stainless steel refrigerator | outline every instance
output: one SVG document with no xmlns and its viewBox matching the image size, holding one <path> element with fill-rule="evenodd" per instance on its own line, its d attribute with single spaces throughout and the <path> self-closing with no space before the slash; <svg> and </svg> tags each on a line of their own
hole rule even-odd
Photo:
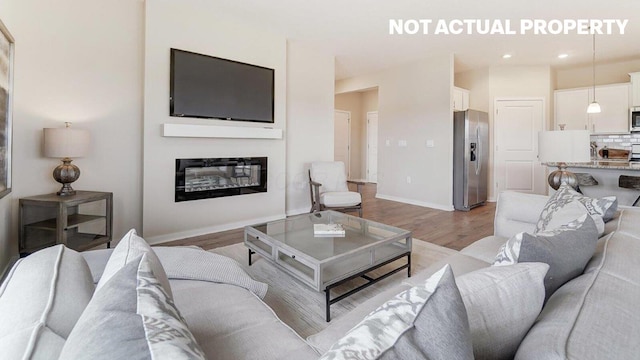
<svg viewBox="0 0 640 360">
<path fill-rule="evenodd" d="M 465 211 L 485 203 L 487 199 L 489 146 L 488 141 L 488 113 L 474 110 L 454 111 L 454 179 L 453 200 L 455 209 Z"/>
</svg>

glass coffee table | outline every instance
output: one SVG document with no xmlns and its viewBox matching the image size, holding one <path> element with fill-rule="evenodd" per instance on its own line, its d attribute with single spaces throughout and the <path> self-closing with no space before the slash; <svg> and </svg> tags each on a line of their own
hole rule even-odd
<svg viewBox="0 0 640 360">
<path fill-rule="evenodd" d="M 403 269 L 407 269 L 407 275 L 411 277 L 412 232 L 334 211 L 322 211 L 256 225 L 245 227 L 244 242 L 249 250 L 249 265 L 252 265 L 252 255 L 258 254 L 275 264 L 280 269 L 314 289 L 320 292 L 324 291 L 326 296 L 326 321 L 330 322 L 330 305 L 335 303 Z M 341 224 L 345 231 L 345 236 L 314 236 L 314 224 Z M 330 294 L 332 288 L 358 277 L 365 279 L 366 283 L 334 298 Z M 397 260 L 406 257 L 405 263 L 375 278 L 369 277 L 367 273 Z"/>
</svg>

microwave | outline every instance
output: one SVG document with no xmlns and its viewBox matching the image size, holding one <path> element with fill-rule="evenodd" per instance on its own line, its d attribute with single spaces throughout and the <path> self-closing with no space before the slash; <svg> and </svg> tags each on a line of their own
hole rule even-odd
<svg viewBox="0 0 640 360">
<path fill-rule="evenodd" d="M 630 110 L 630 131 L 633 132 L 640 132 L 640 107 L 631 107 Z"/>
</svg>

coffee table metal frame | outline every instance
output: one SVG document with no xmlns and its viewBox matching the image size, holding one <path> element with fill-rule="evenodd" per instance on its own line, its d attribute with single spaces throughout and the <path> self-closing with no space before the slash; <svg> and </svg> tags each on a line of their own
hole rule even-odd
<svg viewBox="0 0 640 360">
<path fill-rule="evenodd" d="M 406 268 L 407 276 L 411 277 L 411 261 L 412 235 L 410 231 L 397 228 L 333 211 L 323 211 L 318 213 L 301 215 L 271 222 L 245 227 L 244 242 L 248 249 L 248 264 L 252 266 L 252 255 L 257 254 L 271 262 L 280 269 L 314 289 L 325 294 L 326 322 L 331 320 L 330 306 Z M 362 245 L 330 256 L 325 254 L 318 260 L 304 241 L 314 242 L 327 241 L 326 247 L 341 241 L 349 241 L 356 237 Z M 312 223 L 326 221 L 326 219 L 341 223 L 346 230 L 346 237 L 314 237 Z M 357 278 L 365 279 L 365 283 L 331 299 L 331 289 Z M 405 257 L 407 262 L 374 278 L 366 274 Z M 269 227 L 279 229 L 269 234 Z"/>
</svg>

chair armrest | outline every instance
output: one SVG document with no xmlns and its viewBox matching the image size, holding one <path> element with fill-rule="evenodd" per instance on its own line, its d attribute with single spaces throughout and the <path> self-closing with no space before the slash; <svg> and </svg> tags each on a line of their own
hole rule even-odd
<svg viewBox="0 0 640 360">
<path fill-rule="evenodd" d="M 322 184 L 314 181 L 312 180 L 310 180 L 310 184 L 316 187 L 318 187 L 322 186 Z"/>
<path fill-rule="evenodd" d="M 350 183 L 357 184 L 357 192 L 361 194 L 362 194 L 362 186 L 366 184 L 365 182 L 359 181 L 347 180 L 347 183 Z"/>
</svg>

